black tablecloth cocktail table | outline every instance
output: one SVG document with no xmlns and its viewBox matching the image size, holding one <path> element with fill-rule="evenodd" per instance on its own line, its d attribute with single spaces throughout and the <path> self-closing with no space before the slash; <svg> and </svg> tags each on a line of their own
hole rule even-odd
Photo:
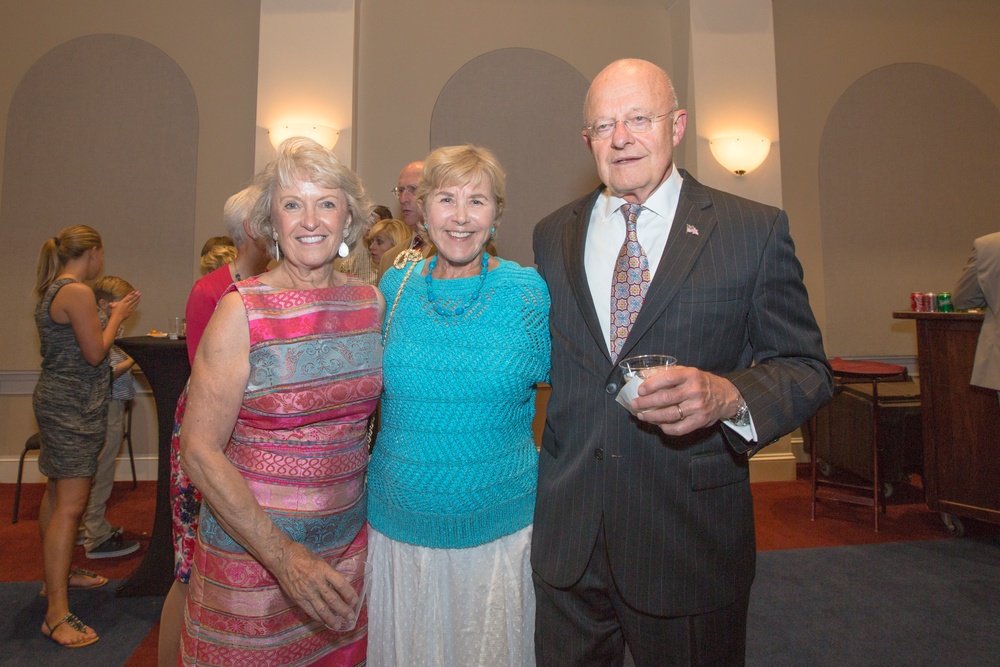
<svg viewBox="0 0 1000 667">
<path fill-rule="evenodd" d="M 158 461 L 156 498 L 154 523 L 149 546 L 136 571 L 116 592 L 119 597 L 154 595 L 166 595 L 172 584 L 174 572 L 171 511 L 169 499 L 170 477 L 170 442 L 176 405 L 190 374 L 186 341 L 142 336 L 120 339 L 115 343 L 134 359 L 147 379 L 152 391 L 156 407 L 158 426 Z"/>
</svg>

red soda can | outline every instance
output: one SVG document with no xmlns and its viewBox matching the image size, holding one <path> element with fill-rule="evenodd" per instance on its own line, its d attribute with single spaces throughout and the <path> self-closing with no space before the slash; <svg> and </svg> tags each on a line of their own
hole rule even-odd
<svg viewBox="0 0 1000 667">
<path fill-rule="evenodd" d="M 911 311 L 916 312 L 923 312 L 923 293 L 919 292 L 911 292 Z"/>
<path fill-rule="evenodd" d="M 928 292 L 924 294 L 925 312 L 937 312 L 936 303 L 936 293 Z"/>
</svg>

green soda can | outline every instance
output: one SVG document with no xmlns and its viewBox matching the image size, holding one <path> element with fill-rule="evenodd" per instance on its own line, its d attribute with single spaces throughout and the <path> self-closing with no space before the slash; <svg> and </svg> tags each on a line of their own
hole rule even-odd
<svg viewBox="0 0 1000 667">
<path fill-rule="evenodd" d="M 948 292 L 941 292 L 936 295 L 936 308 L 937 312 L 955 312 L 952 303 L 952 295 Z"/>
</svg>

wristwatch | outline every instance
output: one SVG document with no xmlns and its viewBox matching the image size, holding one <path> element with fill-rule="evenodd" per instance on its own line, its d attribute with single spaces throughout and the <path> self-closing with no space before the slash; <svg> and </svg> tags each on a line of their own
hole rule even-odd
<svg viewBox="0 0 1000 667">
<path fill-rule="evenodd" d="M 747 403 L 741 398 L 739 407 L 735 415 L 728 420 L 735 426 L 742 427 L 749 426 L 751 422 L 749 409 Z"/>
</svg>

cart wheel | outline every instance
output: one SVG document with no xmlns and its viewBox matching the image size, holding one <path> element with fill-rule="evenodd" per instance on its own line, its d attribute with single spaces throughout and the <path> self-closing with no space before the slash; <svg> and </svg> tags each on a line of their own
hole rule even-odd
<svg viewBox="0 0 1000 667">
<path fill-rule="evenodd" d="M 821 460 L 817 460 L 817 466 L 819 471 L 824 477 L 828 477 L 832 474 L 833 470 L 832 466 L 828 462 Z"/>
<path fill-rule="evenodd" d="M 951 514 L 945 512 L 941 512 L 942 519 L 950 534 L 956 537 L 962 537 L 965 531 L 963 524 L 960 518 Z"/>
<path fill-rule="evenodd" d="M 894 486 L 892 482 L 884 482 L 883 486 L 884 498 L 887 499 L 893 496 L 894 490 Z"/>
</svg>

